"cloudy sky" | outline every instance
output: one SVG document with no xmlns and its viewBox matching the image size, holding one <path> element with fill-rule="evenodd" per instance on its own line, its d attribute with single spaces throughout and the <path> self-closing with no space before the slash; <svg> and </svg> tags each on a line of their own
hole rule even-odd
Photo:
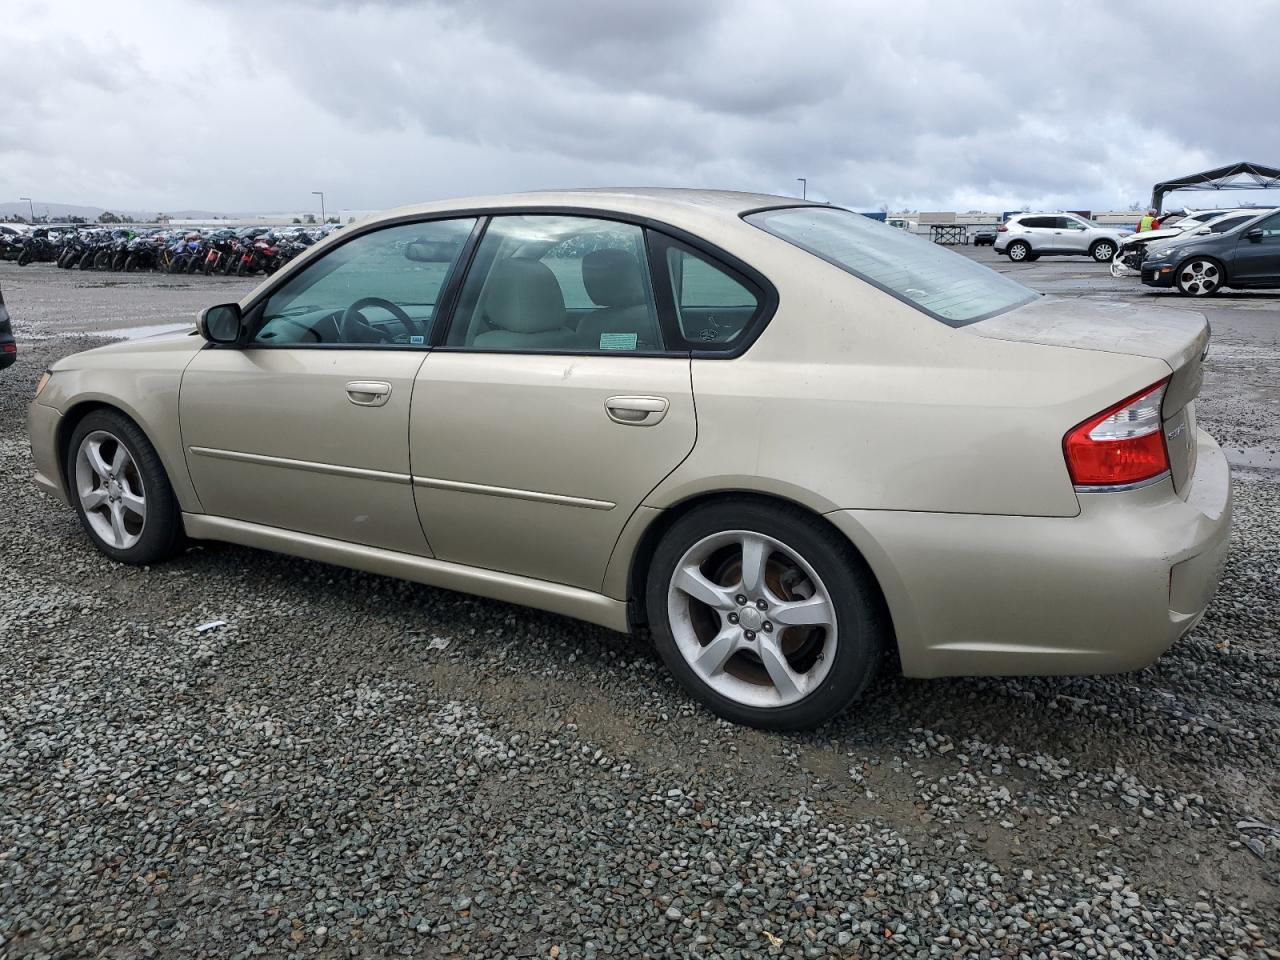
<svg viewBox="0 0 1280 960">
<path fill-rule="evenodd" d="M 810 0 L 465 0 L 366 3 L 277 0 L 189 3 L 4 0 L 0 47 L 0 201 L 65 202 L 144 210 L 290 211 L 312 209 L 311 190 L 325 190 L 329 209 L 365 210 L 448 196 L 577 185 L 689 185 L 792 194 L 807 176 L 811 195 L 863 209 L 1125 208 L 1162 179 L 1241 159 L 1280 165 L 1277 63 L 1280 22 L 1275 2 L 1049 3 Z"/>
</svg>

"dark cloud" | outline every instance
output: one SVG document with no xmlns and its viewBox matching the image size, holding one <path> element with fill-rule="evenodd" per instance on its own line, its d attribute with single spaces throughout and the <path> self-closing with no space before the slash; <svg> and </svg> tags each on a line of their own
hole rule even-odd
<svg viewBox="0 0 1280 960">
<path fill-rule="evenodd" d="M 1092 0 L 1052 4 L 723 0 L 580 3 L 573 0 L 207 3 L 159 18 L 137 0 L 55 5 L 9 0 L 5 73 L 29 78 L 0 110 L 0 192 L 121 205 L 285 209 L 306 205 L 310 190 L 324 188 L 340 207 L 369 208 L 440 196 L 553 186 L 640 183 L 789 191 L 806 175 L 814 192 L 842 203 L 941 209 L 1035 205 L 1103 208 L 1144 198 L 1153 181 L 1238 159 L 1280 162 L 1271 67 L 1280 26 L 1265 4 L 1218 4 L 1208 17 L 1202 5 L 1170 0 L 1158 10 Z"/>
</svg>

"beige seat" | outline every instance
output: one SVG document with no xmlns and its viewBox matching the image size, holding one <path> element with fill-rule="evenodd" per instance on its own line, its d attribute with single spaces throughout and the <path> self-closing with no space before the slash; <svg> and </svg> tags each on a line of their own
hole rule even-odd
<svg viewBox="0 0 1280 960">
<path fill-rule="evenodd" d="M 635 254 L 623 249 L 609 248 L 585 254 L 582 261 L 583 284 L 589 297 L 599 308 L 583 318 L 578 329 L 578 343 L 584 349 L 602 349 L 601 334 L 635 335 L 635 349 L 641 351 L 661 350 L 662 342 L 654 316 L 649 306 L 645 279 Z M 611 349 L 628 349 L 615 346 Z"/>
<path fill-rule="evenodd" d="M 552 270 L 540 261 L 513 258 L 498 262 L 493 269 L 485 296 L 485 318 L 491 328 L 476 335 L 472 344 L 476 349 L 507 350 L 542 350 L 574 346 L 576 334 L 566 326 L 567 312 L 561 288 Z"/>
</svg>

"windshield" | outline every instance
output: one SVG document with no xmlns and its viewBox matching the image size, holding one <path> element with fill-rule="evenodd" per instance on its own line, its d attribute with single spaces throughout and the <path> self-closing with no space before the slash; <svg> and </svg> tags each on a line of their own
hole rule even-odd
<svg viewBox="0 0 1280 960">
<path fill-rule="evenodd" d="M 745 216 L 746 221 L 864 280 L 950 326 L 963 326 L 995 315 L 1034 300 L 1039 294 L 962 255 L 948 251 L 929 241 L 843 209 L 824 207 L 800 207 L 765 211 Z"/>
</svg>

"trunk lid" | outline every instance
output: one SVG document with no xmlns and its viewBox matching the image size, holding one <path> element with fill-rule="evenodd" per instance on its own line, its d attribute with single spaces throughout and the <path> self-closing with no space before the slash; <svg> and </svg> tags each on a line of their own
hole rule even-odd
<svg viewBox="0 0 1280 960">
<path fill-rule="evenodd" d="M 1209 344 L 1210 327 L 1201 313 L 1174 308 L 1067 298 L 1044 297 L 1027 305 L 960 329 L 994 339 L 1033 343 L 1145 357 L 1164 361 L 1172 372 L 1162 409 L 1166 442 L 1175 488 L 1184 496 L 1195 467 L 1196 433 L 1194 402 L 1200 391 L 1203 378 L 1202 363 Z"/>
</svg>

